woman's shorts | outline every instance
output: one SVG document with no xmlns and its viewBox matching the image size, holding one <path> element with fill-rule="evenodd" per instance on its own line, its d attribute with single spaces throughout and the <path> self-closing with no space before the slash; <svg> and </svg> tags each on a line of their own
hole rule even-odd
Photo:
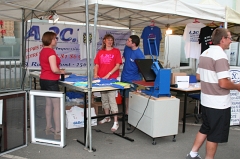
<svg viewBox="0 0 240 159">
<path fill-rule="evenodd" d="M 58 80 L 50 80 L 40 79 L 40 84 L 41 90 L 52 91 L 60 91 L 58 83 Z"/>
</svg>

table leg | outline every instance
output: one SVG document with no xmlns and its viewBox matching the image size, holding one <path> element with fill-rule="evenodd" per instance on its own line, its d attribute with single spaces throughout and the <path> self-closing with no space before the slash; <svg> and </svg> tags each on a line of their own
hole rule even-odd
<svg viewBox="0 0 240 159">
<path fill-rule="evenodd" d="M 125 114 L 126 116 L 125 111 L 126 113 L 125 109 L 126 111 L 125 98 L 125 88 L 123 91 L 122 106 L 123 106 L 122 119 L 122 134 L 119 134 L 114 132 L 114 134 L 118 136 L 123 138 L 132 142 L 135 140 L 125 136 Z"/>
<path fill-rule="evenodd" d="M 37 78 L 33 77 L 34 81 L 34 88 L 36 91 L 36 86 L 37 82 L 36 84 L 36 79 Z"/>
<path fill-rule="evenodd" d="M 186 116 L 187 102 L 187 94 L 185 91 L 184 96 L 184 103 L 183 116 L 183 122 L 182 133 L 185 133 L 186 120 Z"/>
<path fill-rule="evenodd" d="M 125 96 L 125 88 L 123 91 L 123 95 L 122 102 L 123 110 L 122 123 L 122 136 L 125 136 L 125 115 L 126 109 Z"/>
<path fill-rule="evenodd" d="M 77 142 L 83 145 L 84 147 L 86 143 L 87 132 L 86 134 L 87 130 L 87 96 L 85 92 L 84 95 L 84 142 L 83 142 L 79 140 L 77 140 Z M 92 149 L 95 153 L 96 149 L 92 147 Z M 91 102 L 90 100 L 89 102 Z M 88 147 L 89 149 L 89 146 Z"/>
<path fill-rule="evenodd" d="M 32 90 L 32 77 L 30 75 L 30 90 Z"/>
<path fill-rule="evenodd" d="M 84 145 L 86 142 L 86 138 L 87 124 L 87 98 L 86 100 L 87 96 L 85 92 L 84 95 Z"/>
</svg>

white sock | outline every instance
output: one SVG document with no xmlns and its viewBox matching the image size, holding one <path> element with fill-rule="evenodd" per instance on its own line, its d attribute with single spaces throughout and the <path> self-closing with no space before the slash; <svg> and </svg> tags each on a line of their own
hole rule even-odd
<svg viewBox="0 0 240 159">
<path fill-rule="evenodd" d="M 196 157 L 198 154 L 198 152 L 195 152 L 191 151 L 190 154 L 191 157 Z"/>
</svg>

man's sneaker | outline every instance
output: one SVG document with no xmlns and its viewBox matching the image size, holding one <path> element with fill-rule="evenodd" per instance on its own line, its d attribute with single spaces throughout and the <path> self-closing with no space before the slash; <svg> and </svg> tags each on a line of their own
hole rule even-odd
<svg viewBox="0 0 240 159">
<path fill-rule="evenodd" d="M 199 154 L 195 157 L 191 157 L 190 153 L 189 155 L 188 153 L 186 159 L 202 159 Z"/>
</svg>

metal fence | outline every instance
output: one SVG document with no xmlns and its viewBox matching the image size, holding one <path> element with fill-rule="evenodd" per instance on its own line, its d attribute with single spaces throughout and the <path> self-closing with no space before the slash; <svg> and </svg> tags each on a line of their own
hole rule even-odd
<svg viewBox="0 0 240 159">
<path fill-rule="evenodd" d="M 25 70 L 22 68 L 22 64 L 19 59 L 20 58 L 12 59 L 8 59 L 0 58 L 0 93 L 4 92 L 8 92 L 21 90 L 29 88 L 29 80 L 26 76 Z"/>
</svg>

